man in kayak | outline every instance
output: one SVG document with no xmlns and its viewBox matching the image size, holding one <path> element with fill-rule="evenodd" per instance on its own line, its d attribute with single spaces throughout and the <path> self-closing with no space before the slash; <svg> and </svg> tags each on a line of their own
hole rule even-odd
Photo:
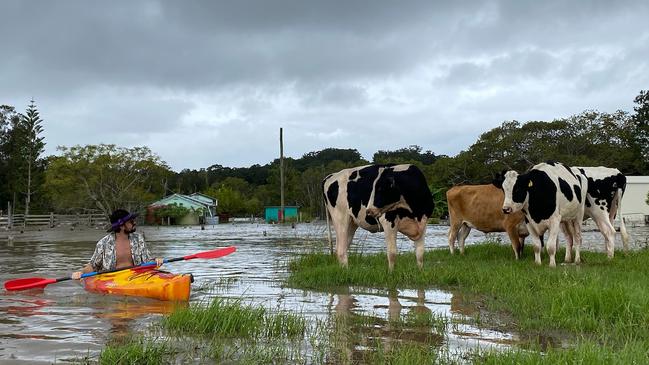
<svg viewBox="0 0 649 365">
<path fill-rule="evenodd" d="M 72 279 L 79 280 L 82 274 L 95 271 L 95 272 L 129 267 L 139 265 L 146 262 L 153 261 L 144 241 L 144 236 L 136 232 L 136 225 L 135 218 L 139 215 L 136 213 L 131 213 L 122 209 L 117 209 L 110 215 L 111 228 L 107 231 L 112 233 L 110 233 L 98 241 L 95 251 L 88 264 L 85 265 L 82 270 L 72 273 Z M 155 258 L 156 265 L 160 267 L 163 263 L 163 258 Z"/>
</svg>

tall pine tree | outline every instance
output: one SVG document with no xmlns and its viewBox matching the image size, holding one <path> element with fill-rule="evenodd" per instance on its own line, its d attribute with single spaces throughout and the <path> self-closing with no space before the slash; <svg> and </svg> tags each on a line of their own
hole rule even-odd
<svg viewBox="0 0 649 365">
<path fill-rule="evenodd" d="M 25 196 L 25 215 L 29 214 L 29 210 L 32 196 L 36 190 L 34 182 L 41 180 L 36 178 L 42 176 L 42 171 L 40 162 L 40 157 L 44 150 L 45 145 L 44 138 L 39 136 L 43 133 L 42 121 L 33 99 L 31 102 L 26 111 L 26 115 L 22 119 L 22 128 L 24 128 L 25 144 L 24 148 L 26 160 L 26 170 L 27 174 L 25 187 L 26 189 Z"/>
<path fill-rule="evenodd" d="M 35 193 L 42 180 L 43 170 L 43 162 L 40 158 L 45 146 L 44 139 L 41 135 L 43 131 L 42 122 L 35 104 L 34 100 L 31 100 L 25 115 L 12 119 L 5 146 L 8 176 L 7 182 L 8 188 L 14 197 L 17 195 L 22 198 L 24 195 L 24 211 L 25 215 L 29 214 L 32 197 Z"/>
</svg>

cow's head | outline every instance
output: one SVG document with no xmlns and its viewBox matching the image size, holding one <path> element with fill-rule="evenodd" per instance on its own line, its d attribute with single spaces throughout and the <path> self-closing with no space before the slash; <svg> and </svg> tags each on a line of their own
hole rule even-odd
<svg viewBox="0 0 649 365">
<path fill-rule="evenodd" d="M 502 209 L 504 214 L 508 214 L 519 211 L 523 208 L 528 198 L 528 191 L 531 186 L 532 182 L 528 174 L 519 175 L 517 172 L 512 170 L 505 173 L 504 180 L 502 183 L 502 188 L 505 195 L 504 201 Z"/>
<path fill-rule="evenodd" d="M 367 214 L 375 218 L 388 211 L 394 209 L 399 206 L 402 200 L 402 194 L 398 184 L 395 178 L 395 173 L 390 168 L 386 168 L 379 175 L 376 181 L 368 203 Z"/>
</svg>

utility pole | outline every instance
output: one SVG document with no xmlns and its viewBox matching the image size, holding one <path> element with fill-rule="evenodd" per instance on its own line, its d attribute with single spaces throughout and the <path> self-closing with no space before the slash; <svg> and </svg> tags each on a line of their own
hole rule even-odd
<svg viewBox="0 0 649 365">
<path fill-rule="evenodd" d="M 283 128 L 280 128 L 280 190 L 281 188 L 280 197 L 280 208 L 279 215 L 280 215 L 279 219 L 280 223 L 284 223 L 285 218 L 284 217 L 284 207 L 285 203 L 284 198 L 284 179 L 283 146 Z"/>
</svg>

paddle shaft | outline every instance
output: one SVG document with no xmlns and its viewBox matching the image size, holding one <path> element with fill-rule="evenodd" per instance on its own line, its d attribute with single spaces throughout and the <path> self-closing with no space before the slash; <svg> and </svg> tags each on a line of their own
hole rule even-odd
<svg viewBox="0 0 649 365">
<path fill-rule="evenodd" d="M 17 279 L 5 282 L 4 286 L 6 290 L 21 290 L 39 287 L 44 287 L 50 284 L 73 279 L 70 277 L 65 277 L 54 279 L 40 278 L 33 278 Z M 195 254 L 176 258 L 166 259 L 162 262 L 167 263 L 198 258 L 210 259 L 211 258 L 217 258 L 228 255 L 237 250 L 233 245 L 228 247 L 209 251 L 202 252 Z M 110 273 L 137 268 L 156 265 L 155 260 L 138 265 L 103 271 L 86 273 L 81 275 L 81 278 L 91 277 L 97 275 Z"/>
</svg>

